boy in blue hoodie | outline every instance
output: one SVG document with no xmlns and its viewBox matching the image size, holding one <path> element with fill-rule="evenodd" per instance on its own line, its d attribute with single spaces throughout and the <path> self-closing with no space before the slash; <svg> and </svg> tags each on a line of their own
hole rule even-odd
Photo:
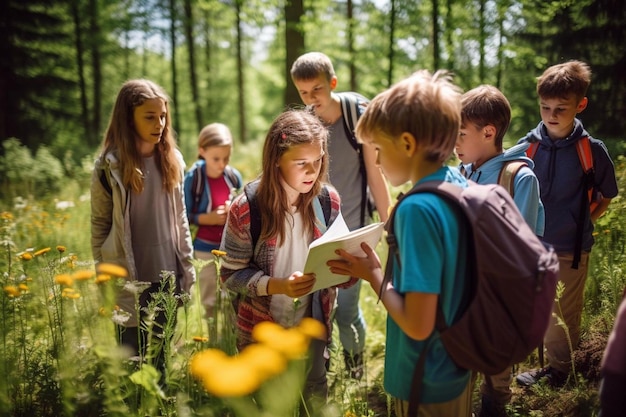
<svg viewBox="0 0 626 417">
<path fill-rule="evenodd" d="M 516 378 L 519 385 L 530 386 L 545 377 L 550 385 L 558 387 L 565 383 L 571 369 L 571 356 L 570 345 L 576 348 L 579 342 L 584 290 L 588 271 L 589 256 L 594 242 L 593 233 L 594 223 L 606 210 L 610 202 L 618 193 L 617 185 L 613 163 L 603 142 L 592 138 L 576 116 L 586 108 L 588 101 L 586 94 L 591 78 L 591 71 L 585 63 L 578 61 L 571 61 L 549 67 L 538 79 L 537 88 L 540 104 L 541 123 L 521 139 L 519 143 L 538 143 L 534 157 L 535 164 L 534 171 L 539 181 L 542 201 L 545 207 L 546 224 L 543 240 L 553 246 L 558 255 L 560 267 L 559 280 L 564 283 L 565 289 L 554 311 L 564 322 L 568 329 L 569 339 L 554 317 L 543 339 L 549 366 L 520 374 Z M 584 138 L 589 138 L 593 164 L 593 175 L 585 174 L 578 152 L 578 143 Z M 596 206 L 591 210 L 588 192 L 590 188 L 600 193 L 601 198 Z"/>
<path fill-rule="evenodd" d="M 526 221 L 538 236 L 542 236 L 544 227 L 544 209 L 540 198 L 539 183 L 532 169 L 535 163 L 524 154 L 528 144 L 517 145 L 505 151 L 503 149 L 503 139 L 510 123 L 511 109 L 507 99 L 495 86 L 481 85 L 463 94 L 461 101 L 462 107 L 462 123 L 455 150 L 462 163 L 461 170 L 468 178 L 480 184 L 500 183 L 500 176 L 505 174 L 509 163 L 519 161 L 523 164 L 511 165 L 516 168 L 511 172 L 510 191 L 515 202 Z M 510 388 L 512 380 L 512 369 L 509 367 L 498 375 L 484 376 L 480 389 L 482 400 L 480 416 L 506 416 L 505 406 L 510 401 L 512 394 Z"/>
</svg>

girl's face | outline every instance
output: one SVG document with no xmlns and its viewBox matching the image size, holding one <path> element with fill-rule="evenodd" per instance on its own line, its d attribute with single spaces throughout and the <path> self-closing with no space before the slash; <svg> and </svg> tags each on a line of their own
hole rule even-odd
<svg viewBox="0 0 626 417">
<path fill-rule="evenodd" d="M 324 154 L 322 142 L 320 141 L 313 143 L 301 144 L 290 147 L 280 158 L 277 167 L 280 171 L 281 183 L 287 194 L 290 204 L 295 204 L 300 194 L 308 193 L 314 185 L 320 173 Z"/>
<path fill-rule="evenodd" d="M 206 172 L 208 177 L 213 178 L 218 178 L 223 175 L 225 168 L 229 163 L 231 152 L 231 145 L 225 145 L 223 146 L 212 146 L 203 148 L 199 148 L 199 155 L 203 157 L 206 163 Z"/>
<path fill-rule="evenodd" d="M 136 136 L 135 137 L 138 148 L 143 155 L 150 154 L 153 150 L 155 145 L 160 141 L 162 133 L 165 127 L 167 110 L 165 101 L 159 98 L 147 99 L 142 105 L 135 107 L 133 114 L 133 119 Z"/>
</svg>

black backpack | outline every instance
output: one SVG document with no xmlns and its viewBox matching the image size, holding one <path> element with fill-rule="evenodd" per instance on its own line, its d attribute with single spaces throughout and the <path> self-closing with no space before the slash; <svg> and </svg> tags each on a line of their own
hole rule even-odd
<svg viewBox="0 0 626 417">
<path fill-rule="evenodd" d="M 389 252 L 385 273 L 385 283 L 392 279 L 392 257 L 398 258 L 398 248 L 394 233 L 394 218 L 397 207 L 406 196 L 421 192 L 435 193 L 450 203 L 469 226 L 470 233 L 468 253 L 468 305 L 457 321 L 447 327 L 439 301 L 437 308 L 436 327 L 446 350 L 458 367 L 493 376 L 508 367 L 525 359 L 542 341 L 550 320 L 555 295 L 559 265 L 557 256 L 552 247 L 541 242 L 525 221 L 508 192 L 498 184 L 479 185 L 472 182 L 466 189 L 447 182 L 430 181 L 417 185 L 401 198 L 390 215 L 387 227 Z M 415 415 L 421 397 L 424 362 L 429 346 L 428 342 L 415 368 L 408 414 Z"/>
<path fill-rule="evenodd" d="M 255 248 L 260 235 L 261 225 L 261 217 L 256 197 L 259 181 L 255 180 L 244 187 L 244 192 L 248 201 L 250 213 L 250 230 L 252 242 L 252 247 Z M 331 213 L 331 199 L 328 189 L 325 185 L 321 187 L 321 192 L 318 196 L 322 209 L 324 218 L 325 225 L 329 224 Z"/>
</svg>

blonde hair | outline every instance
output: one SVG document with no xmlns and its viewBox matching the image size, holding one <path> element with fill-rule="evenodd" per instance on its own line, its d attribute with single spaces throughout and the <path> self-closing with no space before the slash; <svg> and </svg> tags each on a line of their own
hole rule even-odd
<svg viewBox="0 0 626 417">
<path fill-rule="evenodd" d="M 462 107 L 461 114 L 463 123 L 474 123 L 478 128 L 482 128 L 487 125 L 493 125 L 496 129 L 496 134 L 494 143 L 498 150 L 502 150 L 503 139 L 510 123 L 511 117 L 511 108 L 509 102 L 502 92 L 494 86 L 488 85 L 481 85 L 468 91 L 462 95 L 461 101 Z"/>
<path fill-rule="evenodd" d="M 212 123 L 205 126 L 200 132 L 198 138 L 198 147 L 204 149 L 211 147 L 224 146 L 233 146 L 233 139 L 231 131 L 225 124 L 219 123 Z M 204 158 L 200 155 L 198 155 L 199 160 Z"/>
<path fill-rule="evenodd" d="M 356 135 L 360 138 L 366 138 L 379 134 L 394 140 L 406 132 L 410 133 L 421 145 L 425 146 L 427 160 L 434 162 L 445 162 L 452 153 L 459 133 L 461 122 L 461 96 L 460 89 L 452 83 L 450 73 L 446 71 L 438 71 L 433 74 L 426 70 L 421 70 L 404 79 L 378 95 L 371 101 L 356 127 Z"/>
<path fill-rule="evenodd" d="M 572 93 L 578 101 L 585 97 L 586 93 L 591 81 L 591 71 L 588 65 L 581 61 L 573 60 L 568 62 L 552 66 L 546 69 L 542 75 L 537 80 L 537 93 L 540 98 L 552 99 L 553 98 L 566 98 Z"/>
<path fill-rule="evenodd" d="M 265 240 L 272 237 L 278 237 L 283 241 L 285 236 L 285 220 L 290 210 L 287 194 L 281 182 L 280 172 L 277 167 L 283 154 L 293 147 L 299 145 L 321 143 L 323 151 L 320 172 L 311 190 L 305 194 L 300 194 L 295 209 L 302 214 L 306 232 L 312 233 L 315 226 L 316 218 L 312 202 L 321 191 L 322 183 L 326 181 L 328 168 L 328 159 L 327 142 L 329 134 L 328 130 L 320 119 L 307 110 L 294 109 L 283 112 L 273 122 L 267 134 L 263 149 L 263 172 L 258 186 L 257 195 L 258 206 L 261 214 L 261 224 L 260 239 Z"/>
<path fill-rule="evenodd" d="M 322 75 L 329 81 L 335 76 L 335 71 L 332 62 L 328 56 L 320 52 L 310 52 L 300 56 L 292 65 L 290 72 L 292 79 L 296 81 L 301 80 L 310 80 Z"/>
<path fill-rule="evenodd" d="M 169 98 L 163 89 L 153 82 L 145 79 L 137 79 L 124 82 L 117 96 L 104 137 L 102 156 L 114 151 L 120 163 L 123 185 L 128 188 L 140 193 L 143 189 L 143 165 L 142 156 L 136 146 L 136 131 L 134 125 L 134 112 L 135 108 L 144 104 L 147 100 L 160 99 L 164 101 L 166 109 L 165 124 L 160 140 L 155 146 L 155 162 L 162 176 L 164 190 L 171 191 L 182 181 L 182 168 L 176 155 L 177 147 L 171 127 L 171 118 L 169 108 Z"/>
</svg>

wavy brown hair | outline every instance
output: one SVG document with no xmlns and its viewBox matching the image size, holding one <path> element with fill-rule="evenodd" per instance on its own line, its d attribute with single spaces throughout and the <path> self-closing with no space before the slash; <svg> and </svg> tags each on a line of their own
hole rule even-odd
<svg viewBox="0 0 626 417">
<path fill-rule="evenodd" d="M 162 176 L 163 189 L 171 192 L 182 180 L 182 168 L 176 155 L 177 146 L 171 126 L 171 118 L 169 108 L 169 98 L 163 89 L 153 82 L 145 79 L 135 79 L 127 81 L 123 84 L 117 96 L 104 137 L 102 156 L 114 151 L 119 160 L 123 184 L 127 188 L 140 193 L 143 189 L 143 168 L 142 157 L 136 146 L 136 134 L 134 126 L 134 109 L 151 99 L 160 99 L 165 102 L 166 110 L 166 121 L 161 137 L 155 148 L 155 162 Z"/>
<path fill-rule="evenodd" d="M 303 215 L 305 231 L 312 234 L 316 223 L 316 218 L 312 202 L 321 191 L 322 183 L 327 181 L 328 161 L 327 143 L 329 132 L 320 119 L 307 110 L 299 109 L 293 109 L 280 114 L 273 122 L 266 137 L 263 150 L 263 170 L 257 192 L 257 199 L 261 217 L 260 239 L 265 240 L 272 237 L 277 237 L 283 242 L 285 235 L 285 220 L 290 210 L 287 195 L 281 183 L 280 171 L 277 167 L 282 155 L 293 146 L 321 142 L 323 151 L 320 173 L 311 190 L 305 194 L 300 194 L 295 209 Z"/>
</svg>

